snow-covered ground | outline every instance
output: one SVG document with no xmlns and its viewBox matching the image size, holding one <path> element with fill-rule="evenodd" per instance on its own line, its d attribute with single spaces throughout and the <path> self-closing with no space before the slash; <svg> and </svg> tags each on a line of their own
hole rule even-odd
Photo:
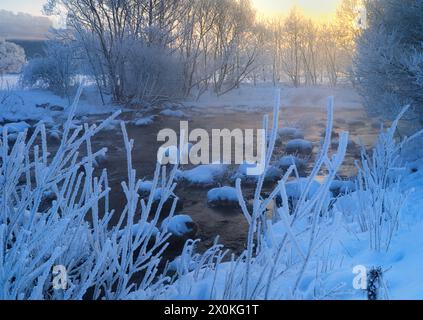
<svg viewBox="0 0 423 320">
<path fill-rule="evenodd" d="M 49 123 L 53 122 L 56 116 L 63 119 L 67 116 L 72 99 L 63 98 L 56 95 L 49 91 L 37 89 L 22 89 L 19 85 L 19 75 L 4 75 L 0 80 L 0 118 L 4 121 L 23 121 L 27 120 L 38 121 L 43 121 Z M 85 87 L 80 101 L 78 104 L 76 112 L 77 116 L 104 114 L 112 113 L 120 108 L 111 104 L 103 105 L 96 91 L 93 87 Z"/>
<path fill-rule="evenodd" d="M 329 287 L 344 282 L 350 291 L 338 297 L 346 299 L 366 299 L 365 294 L 361 291 L 353 290 L 352 285 L 355 276 L 352 272 L 354 266 L 381 267 L 383 271 L 383 279 L 387 289 L 388 299 L 412 299 L 419 300 L 423 299 L 423 254 L 421 250 L 423 243 L 423 170 L 423 158 L 418 163 L 421 170 L 415 173 L 407 172 L 404 176 L 402 183 L 402 191 L 410 194 L 401 215 L 399 229 L 393 238 L 392 243 L 388 251 L 376 252 L 369 248 L 369 242 L 367 234 L 344 229 L 338 231 L 339 240 L 337 249 L 339 257 L 342 257 L 342 265 L 329 273 L 325 281 Z"/>
</svg>

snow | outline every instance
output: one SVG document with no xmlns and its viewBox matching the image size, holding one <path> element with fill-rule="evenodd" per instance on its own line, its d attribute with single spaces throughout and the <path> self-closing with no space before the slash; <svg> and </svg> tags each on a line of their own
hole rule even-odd
<svg viewBox="0 0 423 320">
<path fill-rule="evenodd" d="M 19 75 L 17 74 L 4 74 L 0 75 L 0 90 L 5 90 L 9 88 L 14 88 L 18 85 L 19 81 Z"/>
<path fill-rule="evenodd" d="M 23 132 L 32 126 L 29 125 L 29 124 L 23 121 L 21 122 L 13 123 L 9 123 L 4 126 L 8 131 L 10 133 L 19 133 Z M 0 127 L 1 129 L 1 125 Z"/>
<path fill-rule="evenodd" d="M 112 131 L 118 129 L 118 128 L 120 125 L 121 121 L 119 120 L 114 120 L 110 121 L 107 125 L 108 126 L 105 126 L 103 130 L 108 131 Z M 82 119 L 82 120 L 86 121 L 83 119 Z M 101 123 L 100 121 L 99 124 Z"/>
<path fill-rule="evenodd" d="M 53 118 L 60 118 L 62 123 L 67 116 L 69 111 L 69 107 L 72 101 L 58 96 L 49 91 L 37 89 L 22 89 L 16 86 L 8 91 L 4 86 L 2 90 L 0 87 L 0 99 L 2 96 L 6 97 L 0 107 L 1 112 L 0 117 L 7 121 L 35 121 L 54 122 Z M 103 105 L 99 99 L 98 95 L 90 86 L 83 89 L 85 93 L 78 104 L 76 112 L 76 116 L 91 115 L 95 115 L 112 113 L 120 109 L 119 107 L 111 104 Z M 42 106 L 47 106 L 45 105 L 63 107 L 65 111 L 54 111 Z"/>
<path fill-rule="evenodd" d="M 256 168 L 256 165 L 254 164 L 250 164 L 245 162 L 239 166 L 237 170 L 237 171 L 233 177 L 233 179 L 241 178 L 245 178 L 249 176 L 247 176 L 247 171 L 248 169 L 252 169 Z"/>
<path fill-rule="evenodd" d="M 313 146 L 312 142 L 302 139 L 295 139 L 290 141 L 289 141 L 286 146 L 286 152 L 289 154 L 299 154 L 308 155 L 312 154 Z"/>
<path fill-rule="evenodd" d="M 330 187 L 330 191 L 336 196 L 337 195 L 343 194 L 342 195 L 355 191 L 356 187 L 354 182 L 352 181 L 346 181 L 338 180 L 334 180 L 331 185 Z"/>
<path fill-rule="evenodd" d="M 152 192 L 153 188 L 153 181 L 145 180 L 140 183 L 139 191 L 143 194 L 149 194 Z M 156 187 L 155 191 L 154 189 L 153 200 L 154 202 L 160 201 L 162 196 L 163 190 L 162 188 Z"/>
<path fill-rule="evenodd" d="M 239 178 L 244 180 L 248 182 L 256 182 L 258 178 L 258 176 L 254 176 L 250 175 L 247 174 L 247 170 L 250 169 L 256 168 L 255 164 L 244 163 L 238 166 L 238 168 L 231 178 L 233 180 L 235 180 Z M 270 166 L 267 171 L 265 177 L 265 181 L 268 182 L 276 181 L 280 179 L 283 175 L 283 172 L 276 166 Z"/>
<path fill-rule="evenodd" d="M 370 248 L 368 234 L 362 231 L 356 222 L 357 214 L 360 210 L 361 197 L 370 198 L 371 194 L 360 194 L 356 191 L 338 198 L 334 204 L 335 209 L 344 214 L 344 227 L 338 230 L 333 245 L 330 259 L 336 267 L 331 268 L 324 277 L 325 287 L 332 288 L 344 284 L 343 290 L 336 295 L 336 299 L 367 299 L 365 291 L 354 289 L 352 285 L 354 280 L 353 267 L 358 266 L 364 266 L 368 270 L 373 267 L 381 267 L 383 274 L 383 281 L 387 291 L 380 289 L 380 294 L 392 300 L 423 300 L 423 291 L 421 290 L 423 282 L 423 259 L 421 253 L 423 242 L 423 159 L 421 158 L 407 165 L 409 171 L 403 172 L 399 192 L 410 194 L 402 211 L 398 231 L 394 235 L 389 250 L 374 251 Z M 335 180 L 330 188 L 351 188 L 356 186 L 350 181 L 343 181 Z M 274 228 L 275 233 L 284 234 L 284 226 L 280 224 Z M 410 154 L 406 154 L 403 158 L 414 157 Z M 412 148 L 407 151 L 411 152 Z"/>
<path fill-rule="evenodd" d="M 287 139 L 285 138 L 294 139 L 304 139 L 304 133 L 299 129 L 291 127 L 285 127 L 287 128 L 282 128 L 278 130 L 278 134 L 281 140 L 282 139 Z"/>
<path fill-rule="evenodd" d="M 183 118 L 187 116 L 186 115 L 183 111 L 179 110 L 175 110 L 167 109 L 160 112 L 160 114 L 164 116 L 179 118 Z"/>
<path fill-rule="evenodd" d="M 389 299 L 396 300 L 412 299 L 417 300 L 423 299 L 423 291 L 421 290 L 423 282 L 423 259 L 421 253 L 421 249 L 423 245 L 423 201 L 422 197 L 423 191 L 423 178 L 421 174 L 412 174 L 405 177 L 404 191 L 414 189 L 407 202 L 406 206 L 402 212 L 402 222 L 398 231 L 395 235 L 391 245 L 389 251 L 376 252 L 369 249 L 367 235 L 358 231 L 351 223 L 347 228 L 352 231 L 346 234 L 344 232 L 339 234 L 338 251 L 343 260 L 341 267 L 335 272 L 329 274 L 326 280 L 328 287 L 336 283 L 345 282 L 350 288 L 354 276 L 352 272 L 353 266 L 362 265 L 368 268 L 375 267 L 381 267 L 384 272 L 383 279 L 388 289 Z M 355 192 L 337 200 L 335 206 L 353 216 L 357 209 L 357 202 Z M 340 297 L 344 299 L 366 299 L 364 292 L 353 290 L 349 293 Z M 422 159 L 419 164 L 423 164 Z"/>
<path fill-rule="evenodd" d="M 142 192 L 150 192 L 152 190 L 153 186 L 153 181 L 145 180 L 141 182 L 139 190 Z"/>
<path fill-rule="evenodd" d="M 211 164 L 209 165 L 200 165 L 190 170 L 182 171 L 178 171 L 177 175 L 177 179 L 186 181 L 192 184 L 205 185 L 210 185 L 215 183 L 219 179 L 223 177 L 227 170 L 227 165 L 221 164 Z"/>
<path fill-rule="evenodd" d="M 308 178 L 301 178 L 287 183 L 286 186 L 286 192 L 288 197 L 291 198 L 298 199 L 300 198 L 302 193 L 305 192 L 308 182 Z M 317 181 L 312 181 L 307 197 L 309 199 L 318 191 L 321 186 L 321 184 Z"/>
<path fill-rule="evenodd" d="M 139 233 L 151 232 L 152 235 L 155 236 L 160 233 L 159 229 L 156 227 L 147 222 L 143 223 L 142 224 L 142 229 L 138 223 L 133 225 L 132 228 L 132 233 L 134 237 Z M 125 230 L 119 230 L 118 235 L 123 237 Z"/>
<path fill-rule="evenodd" d="M 157 188 L 154 193 L 153 198 L 154 201 L 160 201 L 162 199 L 162 195 L 163 191 L 161 188 Z"/>
<path fill-rule="evenodd" d="M 176 236 L 177 236 L 181 237 L 186 235 L 193 231 L 193 229 L 189 227 L 189 224 L 193 224 L 194 223 L 191 217 L 187 215 L 177 215 L 175 216 L 170 218 L 166 218 L 162 223 L 161 228 L 163 231 L 167 231 Z"/>
<path fill-rule="evenodd" d="M 154 121 L 155 117 L 153 116 L 150 116 L 146 117 L 137 119 L 133 122 L 135 126 L 146 126 L 151 124 L 155 122 Z"/>
<path fill-rule="evenodd" d="M 300 169 L 304 167 L 307 163 L 308 162 L 295 156 L 289 155 L 288 156 L 284 156 L 276 162 L 276 165 L 282 169 L 285 170 L 289 169 L 290 166 L 295 165 L 297 169 Z"/>
<path fill-rule="evenodd" d="M 233 202 L 238 203 L 238 198 L 236 189 L 231 187 L 226 186 L 219 188 L 215 188 L 209 191 L 207 195 L 208 202 L 210 203 L 229 202 Z"/>
</svg>

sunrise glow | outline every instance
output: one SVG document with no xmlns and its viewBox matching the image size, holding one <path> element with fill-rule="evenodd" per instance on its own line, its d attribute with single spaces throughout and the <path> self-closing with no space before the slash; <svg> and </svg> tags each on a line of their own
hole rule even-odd
<svg viewBox="0 0 423 320">
<path fill-rule="evenodd" d="M 259 14 L 266 16 L 285 15 L 292 7 L 296 7 L 306 15 L 318 20 L 324 20 L 331 19 L 334 15 L 339 4 L 340 4 L 341 0 L 252 0 L 253 5 L 255 6 Z"/>
</svg>

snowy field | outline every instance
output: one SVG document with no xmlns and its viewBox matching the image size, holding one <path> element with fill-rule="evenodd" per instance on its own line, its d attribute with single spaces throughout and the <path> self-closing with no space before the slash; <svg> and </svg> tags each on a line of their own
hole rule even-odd
<svg viewBox="0 0 423 320">
<path fill-rule="evenodd" d="M 48 91 L 39 89 L 22 89 L 19 84 L 19 75 L 5 75 L 0 78 L 0 99 L 2 100 L 0 117 L 5 120 L 10 121 L 43 121 L 46 123 L 52 123 L 54 118 L 58 117 L 65 121 L 72 101 L 62 98 Z M 110 105 L 103 106 L 96 90 L 88 87 L 84 91 L 76 111 L 76 116 L 103 114 L 107 114 L 118 110 L 118 107 Z"/>
</svg>

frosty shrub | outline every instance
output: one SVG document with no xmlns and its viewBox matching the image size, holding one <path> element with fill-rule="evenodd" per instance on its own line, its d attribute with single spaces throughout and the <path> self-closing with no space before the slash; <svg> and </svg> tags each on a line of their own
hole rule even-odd
<svg viewBox="0 0 423 320">
<path fill-rule="evenodd" d="M 401 152 L 407 143 L 421 135 L 423 132 L 419 132 L 410 137 L 398 142 L 395 137 L 399 121 L 402 118 L 409 108 L 405 108 L 388 129 L 382 129 L 375 146 L 370 153 L 363 146 L 361 153 L 361 160 L 358 165 L 357 191 L 350 196 L 358 207 L 357 214 L 358 221 L 362 232 L 369 232 L 370 248 L 377 251 L 388 251 L 393 237 L 398 229 L 400 221 L 400 213 L 406 202 L 408 194 L 403 189 L 401 185 L 401 174 L 405 169 L 405 165 L 401 160 Z"/>
<path fill-rule="evenodd" d="M 124 96 L 128 98 L 131 102 L 161 102 L 181 97 L 182 87 L 182 69 L 176 58 L 172 54 L 169 50 L 152 46 L 148 46 L 144 43 L 127 41 L 122 50 L 127 53 L 124 64 L 123 83 Z"/>
<path fill-rule="evenodd" d="M 0 75 L 4 73 L 19 73 L 26 62 L 25 52 L 23 48 L 13 43 L 0 39 Z"/>
<path fill-rule="evenodd" d="M 354 72 L 360 93 L 364 96 L 367 109 L 378 115 L 388 116 L 394 118 L 404 105 L 410 104 L 416 116 L 423 120 L 423 48 L 421 38 L 421 32 L 423 25 L 423 0 L 402 1 L 380 0 L 364 1 L 366 7 L 368 28 L 364 30 L 358 41 L 357 49 L 357 56 L 355 60 Z"/>
<path fill-rule="evenodd" d="M 70 98 L 75 92 L 76 83 L 75 78 L 78 74 L 78 69 L 77 50 L 73 44 L 69 42 L 50 41 L 45 44 L 45 57 L 40 57 L 30 60 L 26 67 L 24 69 L 21 79 L 22 85 L 28 87 L 45 88 L 61 96 Z"/>
<path fill-rule="evenodd" d="M 122 212 L 117 213 L 121 220 L 111 228 L 109 224 L 114 212 L 109 205 L 109 189 L 106 169 L 98 176 L 93 175 L 95 158 L 104 154 L 107 150 L 92 151 L 91 138 L 119 114 L 115 114 L 99 126 L 81 126 L 71 129 L 72 117 L 78 102 L 78 97 L 72 106 L 69 118 L 64 126 L 62 140 L 57 152 L 49 154 L 44 124 L 38 125 L 31 136 L 27 131 L 20 134 L 14 143 L 9 142 L 6 126 L 3 130 L 1 140 L 0 179 L 0 299 L 126 299 L 134 292 L 143 299 L 153 299 L 163 292 L 167 279 L 158 273 L 158 266 L 169 235 L 157 229 L 157 222 L 164 203 L 173 195 L 175 168 L 168 174 L 158 166 L 155 173 L 151 195 L 146 199 L 140 199 L 138 192 L 141 182 L 131 164 L 131 151 L 134 143 L 128 137 L 123 123 L 122 127 L 128 162 L 128 180 L 121 183 L 126 199 L 126 204 Z M 66 267 L 67 290 L 52 289 L 52 271 L 57 266 Z M 161 201 L 156 211 L 151 210 L 155 192 L 159 183 L 161 187 Z M 175 199 L 169 215 L 173 215 L 177 199 Z M 82 157 L 82 149 L 86 149 L 86 155 Z"/>
</svg>

